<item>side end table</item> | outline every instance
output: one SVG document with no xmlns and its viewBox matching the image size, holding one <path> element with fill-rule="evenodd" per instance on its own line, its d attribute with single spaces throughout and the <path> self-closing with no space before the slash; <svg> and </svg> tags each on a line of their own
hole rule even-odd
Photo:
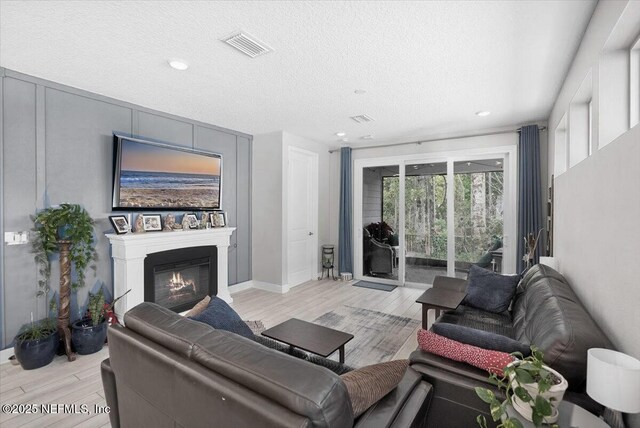
<svg viewBox="0 0 640 428">
<path fill-rule="evenodd" d="M 435 318 L 437 319 L 442 311 L 456 309 L 466 296 L 466 292 L 461 292 L 440 288 L 432 288 L 425 291 L 416 301 L 422 305 L 422 329 L 428 329 L 428 321 L 427 314 L 429 309 L 435 309 L 436 314 Z"/>
</svg>

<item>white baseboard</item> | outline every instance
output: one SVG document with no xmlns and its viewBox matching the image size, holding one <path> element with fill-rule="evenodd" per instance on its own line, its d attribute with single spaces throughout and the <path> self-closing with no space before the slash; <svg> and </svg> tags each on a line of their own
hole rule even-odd
<svg viewBox="0 0 640 428">
<path fill-rule="evenodd" d="M 13 347 L 5 349 L 1 350 L 0 351 L 0 365 L 11 362 L 9 360 L 9 359 L 13 354 L 14 356 L 14 351 Z"/>
<path fill-rule="evenodd" d="M 251 280 L 230 286 L 229 287 L 229 293 L 232 294 L 249 289 L 253 288 L 276 293 L 281 294 L 287 293 L 290 289 L 289 284 L 284 284 L 282 285 L 255 280 Z"/>
<path fill-rule="evenodd" d="M 283 294 L 289 291 L 290 288 L 288 284 L 281 285 L 260 281 L 253 280 L 253 288 L 262 290 L 272 292 Z"/>
<path fill-rule="evenodd" d="M 251 280 L 247 281 L 229 286 L 228 289 L 229 293 L 232 294 L 252 288 L 253 288 L 253 282 L 254 281 Z"/>
</svg>

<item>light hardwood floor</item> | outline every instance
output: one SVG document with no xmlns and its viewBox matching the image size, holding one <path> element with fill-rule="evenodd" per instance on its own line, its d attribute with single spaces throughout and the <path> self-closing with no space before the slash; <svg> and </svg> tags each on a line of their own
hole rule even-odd
<svg viewBox="0 0 640 428">
<path fill-rule="evenodd" d="M 41 404 L 88 404 L 89 414 L 14 414 L 0 413 L 0 426 L 5 427 L 96 427 L 109 426 L 108 414 L 95 414 L 93 405 L 106 406 L 100 375 L 100 362 L 108 356 L 108 346 L 101 351 L 90 356 L 79 356 L 75 362 L 69 363 L 64 356 L 56 357 L 50 365 L 33 371 L 24 371 L 20 367 L 9 364 L 0 364 L 0 403 Z M 398 287 L 393 292 L 387 292 L 356 287 L 341 281 L 322 280 L 309 282 L 294 288 L 286 294 L 278 294 L 256 289 L 244 290 L 233 295 L 233 307 L 245 320 L 262 320 L 267 328 L 293 317 L 311 321 L 323 314 L 341 305 L 347 305 L 420 320 L 422 308 L 415 301 L 424 290 Z M 406 358 L 417 346 L 416 334 L 411 334 L 393 358 Z"/>
</svg>

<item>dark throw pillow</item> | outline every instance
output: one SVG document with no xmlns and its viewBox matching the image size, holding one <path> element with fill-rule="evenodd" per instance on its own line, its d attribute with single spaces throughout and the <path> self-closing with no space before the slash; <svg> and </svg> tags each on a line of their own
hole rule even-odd
<svg viewBox="0 0 640 428">
<path fill-rule="evenodd" d="M 433 323 L 431 330 L 437 334 L 459 342 L 485 349 L 499 351 L 509 353 L 520 352 L 525 356 L 530 355 L 530 347 L 518 341 L 502 335 L 484 331 L 464 326 L 441 322 Z"/>
<path fill-rule="evenodd" d="M 516 275 L 512 276 L 503 275 L 472 265 L 468 276 L 467 295 L 463 301 L 462 304 L 495 313 L 500 313 L 507 310 L 515 293 L 516 287 L 519 281 L 519 276 Z"/>
<path fill-rule="evenodd" d="M 199 314 L 191 317 L 191 319 L 197 321 L 205 323 L 216 329 L 225 330 L 251 339 L 255 336 L 245 322 L 240 317 L 226 302 L 216 296 L 213 296 L 207 307 Z"/>
<path fill-rule="evenodd" d="M 370 407 L 394 389 L 395 389 L 403 377 L 408 365 L 408 360 L 396 360 L 377 364 L 360 368 L 341 375 L 341 379 L 345 383 L 352 406 L 355 419 Z"/>
</svg>

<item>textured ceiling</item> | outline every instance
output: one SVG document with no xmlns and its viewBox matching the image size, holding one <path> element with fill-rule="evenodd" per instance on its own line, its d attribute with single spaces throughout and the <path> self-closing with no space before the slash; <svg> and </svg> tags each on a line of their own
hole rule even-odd
<svg viewBox="0 0 640 428">
<path fill-rule="evenodd" d="M 398 2 L 201 2 L 1 1 L 0 6 L 0 66 L 130 102 L 252 134 L 283 130 L 319 141 L 336 143 L 335 131 L 347 132 L 350 144 L 398 141 L 438 134 L 474 131 L 546 119 L 593 11 L 596 1 Z M 267 42 L 276 51 L 251 59 L 217 40 L 240 28 Z M 191 67 L 183 73 L 166 66 L 169 58 L 183 58 Z M 368 114 L 377 121 L 358 125 L 348 116 Z M 473 115 L 478 110 L 490 110 L 492 114 L 484 118 Z M 360 140 L 364 134 L 375 134 L 374 142 Z M 366 89 L 365 95 L 354 95 L 354 89 Z"/>
</svg>

